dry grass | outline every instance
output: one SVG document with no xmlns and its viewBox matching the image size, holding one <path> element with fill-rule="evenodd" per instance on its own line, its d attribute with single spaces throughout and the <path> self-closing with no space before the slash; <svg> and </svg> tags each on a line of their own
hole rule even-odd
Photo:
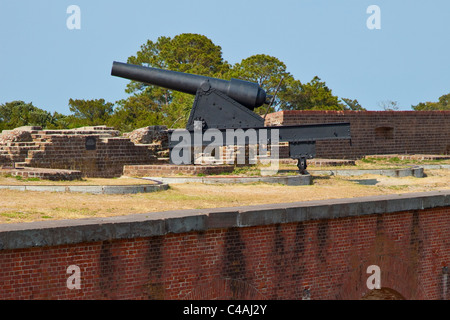
<svg viewBox="0 0 450 320">
<path fill-rule="evenodd" d="M 98 195 L 74 193 L 43 192 L 0 190 L 0 223 L 10 223 L 43 220 L 72 219 L 115 216 L 139 213 L 157 212 L 181 209 L 192 209 L 239 206 L 261 204 L 340 198 L 348 198 L 375 195 L 430 191 L 450 189 L 450 170 L 425 170 L 428 176 L 424 178 L 407 177 L 403 178 L 393 178 L 375 175 L 370 175 L 354 177 L 338 177 L 320 176 L 315 178 L 312 186 L 287 186 L 275 184 L 217 185 L 189 184 L 175 184 L 167 191 L 143 194 L 125 195 Z M 80 183 L 116 184 L 136 183 L 137 179 L 90 179 Z M 6 178 L 12 183 L 24 183 L 11 178 Z M 45 183 L 40 180 L 32 183 Z M 0 180 L 1 185 L 7 180 Z"/>
</svg>

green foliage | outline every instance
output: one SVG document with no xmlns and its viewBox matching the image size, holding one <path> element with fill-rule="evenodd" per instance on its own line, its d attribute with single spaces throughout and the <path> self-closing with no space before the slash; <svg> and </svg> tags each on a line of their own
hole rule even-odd
<svg viewBox="0 0 450 320">
<path fill-rule="evenodd" d="M 437 111 L 450 110 L 450 93 L 440 97 L 438 102 L 426 102 L 424 103 L 422 102 L 414 106 L 412 106 L 412 109 L 416 111 Z"/>
<path fill-rule="evenodd" d="M 157 125 L 161 123 L 163 118 L 163 115 L 151 96 L 144 94 L 134 95 L 125 100 L 117 101 L 118 106 L 114 111 L 107 124 L 123 132 L 129 132 L 142 127 L 153 125 Z"/>
<path fill-rule="evenodd" d="M 344 107 L 348 110 L 357 111 L 366 111 L 366 109 L 361 106 L 359 102 L 355 99 L 355 100 L 348 99 L 346 98 L 342 98 L 342 99 L 346 104 L 348 106 Z"/>
<path fill-rule="evenodd" d="M 277 58 L 262 54 L 258 54 L 242 60 L 241 62 L 234 65 L 230 73 L 232 77 L 257 83 L 270 95 L 277 95 L 272 107 L 267 111 L 272 112 L 280 110 L 364 110 L 357 100 L 343 99 L 346 103 L 346 105 L 339 101 L 338 97 L 333 95 L 332 92 L 320 78 L 316 76 L 309 83 L 303 84 L 289 73 L 285 64 Z M 267 106 L 262 106 L 254 111 L 261 114 L 265 113 Z"/>
<path fill-rule="evenodd" d="M 89 126 L 102 125 L 108 122 L 113 112 L 114 103 L 107 102 L 103 99 L 88 100 L 76 99 L 78 100 L 69 99 L 69 108 L 73 115 L 69 116 L 70 126 Z"/>
<path fill-rule="evenodd" d="M 321 81 L 321 79 L 316 75 L 311 81 L 305 84 L 299 84 L 299 94 L 295 98 L 295 104 L 292 105 L 290 110 L 343 110 L 347 107 L 341 102 L 340 102 L 338 97 L 333 95 L 331 89 L 329 89 L 325 82 Z"/>
<path fill-rule="evenodd" d="M 269 95 L 275 96 L 275 100 L 269 110 L 267 110 L 268 106 L 262 106 L 256 109 L 255 112 L 261 114 L 265 114 L 266 111 L 271 112 L 279 110 L 290 101 L 290 97 L 294 95 L 296 87 L 291 84 L 296 81 L 293 76 L 286 71 L 286 65 L 277 58 L 263 54 L 258 54 L 242 60 L 241 62 L 234 65 L 230 72 L 231 77 L 252 82 L 258 83 L 266 92 Z"/>
<path fill-rule="evenodd" d="M 0 105 L 0 130 L 8 130 L 23 126 L 37 126 L 55 128 L 59 128 L 62 124 L 62 122 L 65 117 L 60 114 L 55 112 L 53 115 L 49 112 L 36 107 L 31 103 L 26 103 L 22 101 L 13 101 Z"/>
</svg>

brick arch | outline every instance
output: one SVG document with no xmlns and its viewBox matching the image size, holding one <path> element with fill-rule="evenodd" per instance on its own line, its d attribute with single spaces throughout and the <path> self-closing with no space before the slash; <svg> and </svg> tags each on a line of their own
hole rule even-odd
<svg viewBox="0 0 450 320">
<path fill-rule="evenodd" d="M 249 283 L 243 280 L 239 280 L 228 278 L 217 278 L 209 282 L 203 283 L 197 286 L 182 299 L 189 300 L 266 300 L 266 297 L 253 286 Z"/>
<path fill-rule="evenodd" d="M 405 298 L 398 292 L 397 291 L 390 288 L 383 287 L 379 289 L 370 290 L 366 295 L 361 298 L 361 300 L 405 300 Z"/>
<path fill-rule="evenodd" d="M 367 267 L 371 265 L 376 265 L 380 267 L 381 273 L 381 287 L 388 291 L 395 292 L 406 300 L 427 300 L 428 297 L 420 281 L 417 276 L 417 269 L 403 260 L 395 254 L 386 255 L 382 254 L 375 257 L 367 258 L 361 258 L 358 266 L 352 269 L 349 273 L 339 292 L 335 298 L 339 300 L 358 300 L 370 294 L 371 291 L 367 286 L 366 282 L 370 275 L 367 272 Z"/>
</svg>

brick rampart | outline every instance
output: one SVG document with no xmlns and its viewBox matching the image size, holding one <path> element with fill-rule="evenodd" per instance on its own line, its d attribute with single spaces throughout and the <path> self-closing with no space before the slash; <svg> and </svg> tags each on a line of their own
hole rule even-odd
<svg viewBox="0 0 450 320">
<path fill-rule="evenodd" d="M 304 202 L 246 207 L 179 211 L 82 220 L 54 221 L 0 225 L 0 299 L 303 299 L 359 299 L 370 292 L 367 286 L 368 267 L 375 265 L 380 268 L 381 287 L 394 290 L 407 299 L 449 299 L 447 269 L 450 262 L 450 191 L 437 192 Z M 74 266 L 79 268 L 80 288 L 68 289 L 67 284 Z"/>
<path fill-rule="evenodd" d="M 356 159 L 366 155 L 383 154 L 450 154 L 450 111 L 281 111 L 276 113 L 268 114 L 266 120 L 266 125 L 299 125 L 303 124 L 349 122 L 351 127 L 351 144 L 348 140 L 318 141 L 316 145 L 317 158 Z M 288 151 L 282 149 L 279 154 L 288 157 Z"/>
</svg>

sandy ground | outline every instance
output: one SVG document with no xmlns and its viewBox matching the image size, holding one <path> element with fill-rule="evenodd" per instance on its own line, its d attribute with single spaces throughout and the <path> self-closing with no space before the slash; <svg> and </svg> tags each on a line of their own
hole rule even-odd
<svg viewBox="0 0 450 320">
<path fill-rule="evenodd" d="M 337 198 L 349 198 L 374 195 L 432 191 L 450 189 L 450 170 L 426 170 L 427 177 L 421 178 L 408 177 L 400 178 L 394 178 L 377 175 L 371 175 L 348 177 L 324 176 L 314 176 L 313 185 L 305 186 L 287 186 L 276 184 L 207 185 L 190 183 L 186 184 L 172 184 L 169 190 L 152 193 L 128 195 L 98 195 L 74 193 L 43 192 L 0 190 L 0 223 L 30 222 L 31 221 L 115 216 L 139 213 L 156 212 L 181 209 L 192 209 L 239 206 L 261 204 L 315 200 Z M 149 183 L 145 180 L 131 179 L 90 179 L 78 183 L 85 184 L 110 184 Z M 18 181 L 13 178 L 0 178 L 0 184 L 12 183 L 17 184 L 30 183 L 45 184 L 44 181 L 32 181 L 28 182 Z"/>
</svg>

